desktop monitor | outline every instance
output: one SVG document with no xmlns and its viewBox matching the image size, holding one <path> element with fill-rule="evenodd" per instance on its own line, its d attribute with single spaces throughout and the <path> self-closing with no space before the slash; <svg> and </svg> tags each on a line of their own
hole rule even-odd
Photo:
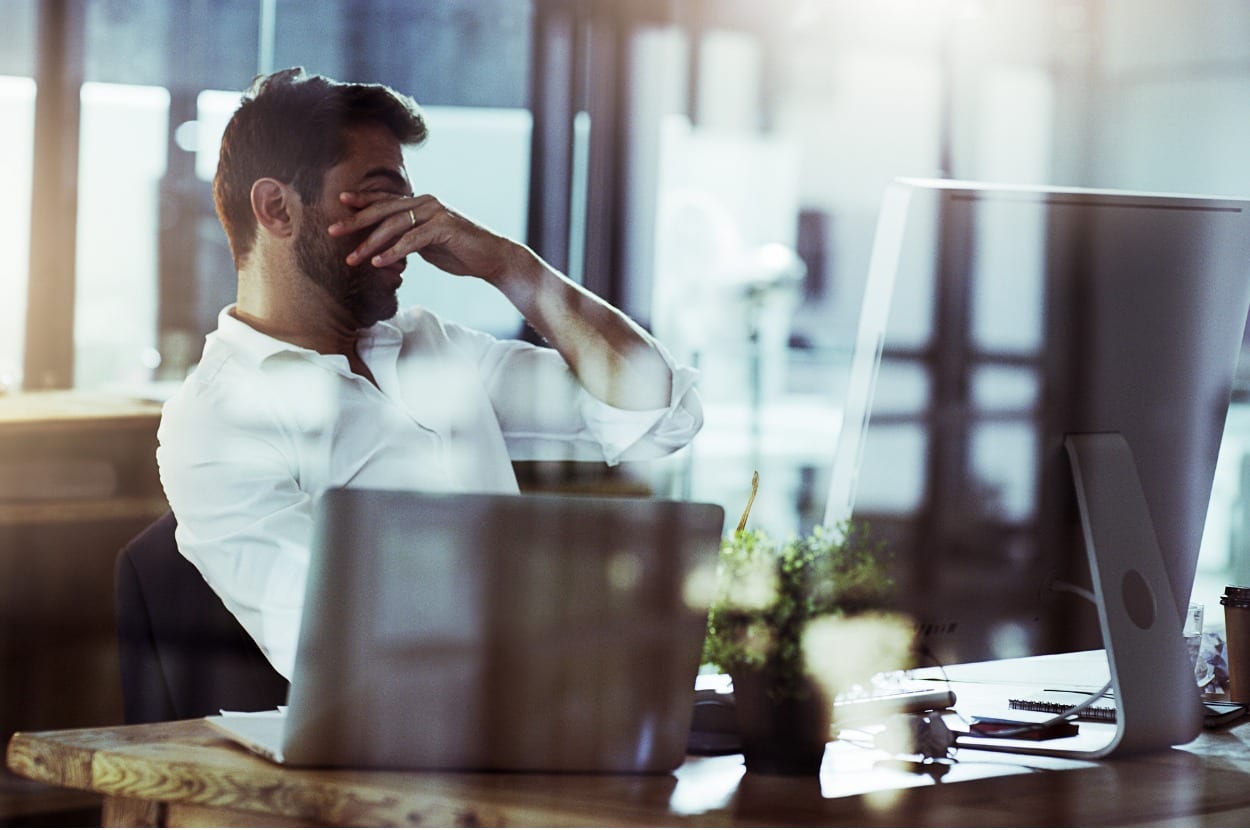
<svg viewBox="0 0 1250 830">
<path fill-rule="evenodd" d="M 1250 307 L 1250 201 L 1075 189 L 1001 186 L 950 181 L 899 180 L 888 188 L 881 211 L 824 520 L 862 520 L 892 551 L 900 608 L 913 618 L 922 655 L 943 664 L 1107 648 L 1109 632 L 1119 642 L 1123 676 L 1129 650 L 1153 650 L 1152 629 L 1179 634 L 1192 582 L 1232 385 Z"/>
</svg>

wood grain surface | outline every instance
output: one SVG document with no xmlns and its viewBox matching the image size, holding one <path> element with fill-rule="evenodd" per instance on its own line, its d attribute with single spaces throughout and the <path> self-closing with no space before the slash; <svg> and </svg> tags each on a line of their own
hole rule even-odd
<svg viewBox="0 0 1250 830">
<path fill-rule="evenodd" d="M 39 781 L 106 794 L 105 823 L 125 826 L 182 825 L 482 826 L 487 825 L 548 826 L 820 825 L 895 826 L 1074 826 L 1176 824 L 1250 826 L 1250 725 L 1205 734 L 1188 747 L 1120 761 L 1071 763 L 965 751 L 940 784 L 926 775 L 900 771 L 876 759 L 863 766 L 864 751 L 833 744 L 821 779 L 744 775 L 740 755 L 690 760 L 672 775 L 631 776 L 457 773 L 285 769 L 251 755 L 222 738 L 200 720 L 169 724 L 17 734 L 8 743 L 8 765 L 14 772 Z"/>
</svg>

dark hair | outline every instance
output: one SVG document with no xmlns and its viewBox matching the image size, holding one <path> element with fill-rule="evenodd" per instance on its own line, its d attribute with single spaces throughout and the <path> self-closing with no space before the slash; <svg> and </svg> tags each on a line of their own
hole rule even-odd
<svg viewBox="0 0 1250 830">
<path fill-rule="evenodd" d="M 224 131 L 213 189 L 216 210 L 227 235 L 236 267 L 241 267 L 255 241 L 256 223 L 251 206 L 251 187 L 257 179 L 268 177 L 290 184 L 306 203 L 318 198 L 327 170 L 343 160 L 346 152 L 345 131 L 366 122 L 385 125 L 403 145 L 420 144 L 428 134 L 421 110 L 413 99 L 381 84 L 341 83 L 319 75 L 310 75 L 298 67 L 256 77 Z"/>
</svg>

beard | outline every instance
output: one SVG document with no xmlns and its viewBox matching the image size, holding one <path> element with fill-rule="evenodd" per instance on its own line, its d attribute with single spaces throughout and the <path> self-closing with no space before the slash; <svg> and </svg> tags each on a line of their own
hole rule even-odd
<svg viewBox="0 0 1250 830">
<path fill-rule="evenodd" d="M 399 308 L 395 289 L 387 287 L 388 280 L 381 271 L 365 262 L 354 266 L 348 265 L 345 260 L 348 253 L 367 235 L 367 230 L 356 237 L 336 239 L 324 232 L 329 223 L 321 210 L 310 206 L 306 211 L 297 238 L 295 248 L 298 266 L 308 279 L 326 291 L 351 317 L 359 328 L 366 328 L 394 316 Z"/>
</svg>

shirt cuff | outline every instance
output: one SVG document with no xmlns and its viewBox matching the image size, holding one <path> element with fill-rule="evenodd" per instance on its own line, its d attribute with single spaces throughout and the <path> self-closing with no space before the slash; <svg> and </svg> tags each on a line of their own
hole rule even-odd
<svg viewBox="0 0 1250 830">
<path fill-rule="evenodd" d="M 612 467 L 623 461 L 661 457 L 685 446 L 701 428 L 703 420 L 702 406 L 695 387 L 699 372 L 691 367 L 679 367 L 664 347 L 657 342 L 654 346 L 671 372 L 670 402 L 667 407 L 645 410 L 624 410 L 606 404 L 583 390 L 580 394 L 579 408 L 586 427 L 601 447 L 605 461 Z"/>
</svg>

